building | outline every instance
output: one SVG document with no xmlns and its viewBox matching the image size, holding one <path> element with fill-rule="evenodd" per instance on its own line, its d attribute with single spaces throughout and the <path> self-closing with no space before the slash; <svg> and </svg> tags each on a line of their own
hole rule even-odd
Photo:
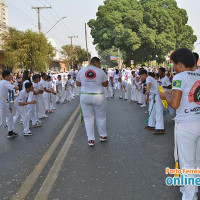
<svg viewBox="0 0 200 200">
<path fill-rule="evenodd" d="M 2 0 L 0 0 L 0 34 L 6 31 L 7 31 L 9 24 L 8 9 L 7 3 L 6 5 Z"/>
<path fill-rule="evenodd" d="M 9 24 L 8 9 L 8 8 L 7 4 L 2 1 L 3 0 L 0 0 L 0 34 L 1 34 L 8 30 Z M 1 48 L 2 42 L 0 39 L 0 50 Z"/>
</svg>

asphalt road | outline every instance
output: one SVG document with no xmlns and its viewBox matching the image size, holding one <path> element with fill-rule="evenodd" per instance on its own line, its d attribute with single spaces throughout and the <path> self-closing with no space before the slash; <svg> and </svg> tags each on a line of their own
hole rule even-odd
<svg viewBox="0 0 200 200">
<path fill-rule="evenodd" d="M 28 194 L 24 199 L 34 199 L 38 195 L 39 191 L 47 191 L 47 188 L 41 190 L 42 187 L 51 170 L 54 170 L 56 177 L 52 176 L 48 180 L 55 179 L 50 189 L 47 199 L 52 200 L 76 200 L 80 199 L 89 200 L 174 200 L 182 199 L 178 187 L 169 187 L 165 185 L 166 176 L 164 172 L 166 167 L 174 168 L 173 148 L 174 144 L 173 139 L 173 131 L 174 123 L 167 113 L 165 117 L 165 121 L 166 135 L 154 136 L 151 131 L 144 130 L 144 122 L 147 116 L 145 113 L 146 108 L 141 108 L 135 103 L 118 99 L 119 92 L 114 99 L 108 99 L 107 106 L 107 128 L 109 137 L 109 141 L 105 143 L 99 143 L 99 137 L 96 130 L 96 139 L 94 148 L 88 148 L 84 124 L 79 125 L 77 122 L 78 114 L 70 125 L 70 127 L 53 153 Z M 58 105 L 54 114 L 50 114 L 48 119 L 43 120 L 45 124 L 40 128 L 34 130 L 35 135 L 27 138 L 22 135 L 22 127 L 18 126 L 17 131 L 21 133 L 19 137 L 12 140 L 6 139 L 6 131 L 1 128 L 0 143 L 0 169 L 1 173 L 0 180 L 0 199 L 11 199 L 17 193 L 28 176 L 34 169 L 77 107 L 80 99 L 76 98 L 75 101 L 62 105 Z M 59 156 L 62 156 L 61 152 L 65 146 L 69 147 L 66 154 L 63 158 L 58 172 L 56 171 L 59 161 Z M 71 131 L 75 138 L 68 141 Z M 72 130 L 77 127 L 77 131 Z M 58 158 L 58 163 L 54 161 Z"/>
</svg>

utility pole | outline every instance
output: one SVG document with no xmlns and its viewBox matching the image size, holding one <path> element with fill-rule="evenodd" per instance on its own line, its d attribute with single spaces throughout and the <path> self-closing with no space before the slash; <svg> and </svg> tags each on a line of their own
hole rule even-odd
<svg viewBox="0 0 200 200">
<path fill-rule="evenodd" d="M 37 10 L 38 16 L 38 30 L 40 34 L 41 32 L 41 28 L 40 15 L 40 11 L 43 9 L 52 9 L 51 5 L 50 7 L 43 6 L 45 7 L 33 7 L 32 5 L 32 9 L 33 9 Z"/>
<path fill-rule="evenodd" d="M 88 66 L 90 62 L 88 49 L 87 34 L 87 24 L 85 22 L 85 33 L 86 47 L 87 54 L 88 62 Z"/>
<path fill-rule="evenodd" d="M 78 36 L 68 36 L 69 39 L 71 39 L 71 60 L 72 58 L 71 63 L 71 69 L 73 66 L 73 40 L 74 38 L 78 38 Z"/>
</svg>

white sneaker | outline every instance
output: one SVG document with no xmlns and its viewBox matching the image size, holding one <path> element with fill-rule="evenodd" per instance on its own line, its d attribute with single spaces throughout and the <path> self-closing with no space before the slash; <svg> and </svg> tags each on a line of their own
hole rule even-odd
<svg viewBox="0 0 200 200">
<path fill-rule="evenodd" d="M 24 136 L 32 136 L 34 134 L 30 132 L 28 133 L 24 133 Z"/>
<path fill-rule="evenodd" d="M 146 107 L 146 105 L 144 104 L 139 107 L 143 108 L 141 107 Z"/>
<path fill-rule="evenodd" d="M 48 116 L 46 115 L 42 116 L 45 118 L 48 118 Z"/>
</svg>

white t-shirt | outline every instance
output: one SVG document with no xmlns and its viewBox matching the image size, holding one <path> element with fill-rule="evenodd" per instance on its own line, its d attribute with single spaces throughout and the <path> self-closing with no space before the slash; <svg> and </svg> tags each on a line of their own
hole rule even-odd
<svg viewBox="0 0 200 200">
<path fill-rule="evenodd" d="M 117 75 L 116 72 L 116 70 L 113 74 L 114 79 L 116 79 L 120 78 L 120 71 Z"/>
<path fill-rule="evenodd" d="M 70 74 L 72 79 L 75 75 L 76 77 L 76 71 L 72 70 L 69 72 L 69 76 Z"/>
<path fill-rule="evenodd" d="M 77 76 L 77 81 L 80 82 L 81 82 L 81 92 L 84 93 L 103 93 L 104 91 L 104 87 L 103 89 L 102 83 L 108 81 L 108 77 L 107 76 L 103 70 L 98 68 L 94 66 L 89 66 L 80 70 Z"/>
<path fill-rule="evenodd" d="M 68 90 L 71 86 L 71 82 L 72 80 L 71 79 L 67 79 L 65 83 L 65 86 L 67 86 Z"/>
<path fill-rule="evenodd" d="M 139 82 L 135 81 L 136 87 L 137 85 L 137 89 L 138 91 L 142 88 L 141 84 L 141 81 L 137 81 Z"/>
<path fill-rule="evenodd" d="M 173 79 L 172 85 L 172 89 L 174 90 L 178 90 L 182 91 L 182 96 L 179 108 L 176 111 L 176 117 L 174 121 L 187 123 L 188 122 L 195 122 L 199 121 L 200 123 L 200 74 L 195 71 L 186 71 L 175 75 Z"/>
<path fill-rule="evenodd" d="M 34 95 L 32 91 L 29 93 L 28 101 L 31 101 L 36 100 L 37 102 L 38 98 L 38 94 L 36 95 Z M 40 84 L 36 83 L 33 82 L 34 91 L 37 92 L 39 92 L 39 85 Z"/>
<path fill-rule="evenodd" d="M 76 87 L 76 81 L 72 80 L 71 83 L 72 86 L 75 87 Z"/>
<path fill-rule="evenodd" d="M 40 90 L 44 90 L 45 87 L 46 89 L 46 81 L 42 79 L 41 80 L 39 83 L 39 86 Z"/>
<path fill-rule="evenodd" d="M 153 97 L 154 94 L 159 95 L 158 86 L 157 82 L 153 77 L 149 76 L 146 78 L 146 83 L 148 88 L 148 84 L 151 83 L 150 96 L 149 94 L 150 98 L 154 98 Z"/>
<path fill-rule="evenodd" d="M 19 102 L 26 103 L 28 99 L 29 95 L 30 94 L 25 91 L 27 90 L 22 90 L 19 92 L 19 96 L 15 99 L 14 104 L 16 106 L 20 106 L 18 104 Z"/>
<path fill-rule="evenodd" d="M 47 90 L 51 90 L 53 86 L 52 82 L 51 81 L 47 82 L 49 81 L 46 81 L 46 88 Z"/>
<path fill-rule="evenodd" d="M 135 81 L 136 83 L 136 77 L 133 77 L 131 74 L 131 84 L 132 88 L 136 88 Z"/>
<path fill-rule="evenodd" d="M 56 86 L 58 86 L 58 91 L 62 91 L 62 82 L 58 80 L 56 82 Z"/>
<path fill-rule="evenodd" d="M 9 81 L 3 80 L 1 81 L 0 82 L 0 105 L 2 104 L 6 104 L 8 99 L 8 90 L 13 90 L 15 86 L 10 83 Z"/>
</svg>

